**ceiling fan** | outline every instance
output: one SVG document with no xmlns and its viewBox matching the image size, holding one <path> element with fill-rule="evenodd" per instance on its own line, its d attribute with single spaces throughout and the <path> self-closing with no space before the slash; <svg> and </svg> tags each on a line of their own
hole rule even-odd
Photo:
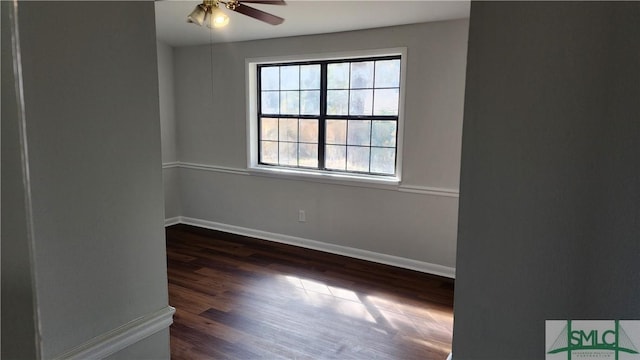
<svg viewBox="0 0 640 360">
<path fill-rule="evenodd" d="M 228 9 L 267 23 L 273 25 L 280 25 L 285 19 L 244 4 L 246 3 L 255 3 L 275 5 L 286 5 L 285 0 L 204 0 L 202 4 L 197 5 L 193 12 L 187 16 L 187 21 L 201 26 L 205 23 L 209 28 L 222 27 L 228 24 L 229 20 L 228 16 L 221 10 L 219 5 L 221 4 Z"/>
</svg>

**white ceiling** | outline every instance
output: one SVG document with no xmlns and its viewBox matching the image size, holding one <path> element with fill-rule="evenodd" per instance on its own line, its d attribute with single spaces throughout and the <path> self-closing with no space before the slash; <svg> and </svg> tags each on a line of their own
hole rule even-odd
<svg viewBox="0 0 640 360">
<path fill-rule="evenodd" d="M 284 18 L 284 23 L 276 26 L 269 25 L 240 14 L 224 9 L 230 19 L 229 25 L 224 28 L 211 30 L 205 26 L 201 27 L 186 22 L 186 17 L 201 1 L 165 0 L 156 2 L 156 26 L 158 39 L 172 46 L 180 46 L 204 44 L 219 42 L 239 41 L 345 31 L 452 19 L 469 18 L 470 1 L 437 1 L 415 0 L 411 1 L 391 0 L 384 1 L 378 0 L 343 1 L 315 0 L 287 0 L 287 5 L 279 6 L 260 4 L 249 4 L 251 6 Z"/>
</svg>

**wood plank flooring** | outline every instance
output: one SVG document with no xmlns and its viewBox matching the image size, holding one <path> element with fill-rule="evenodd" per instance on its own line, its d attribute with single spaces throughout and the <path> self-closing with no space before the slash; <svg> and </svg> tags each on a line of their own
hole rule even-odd
<svg viewBox="0 0 640 360">
<path fill-rule="evenodd" d="M 166 229 L 169 288 L 169 303 L 177 309 L 171 329 L 171 359 L 423 359 L 445 360 L 451 349 L 453 310 L 453 280 L 412 271 L 302 248 L 183 225 L 174 225 Z"/>
</svg>

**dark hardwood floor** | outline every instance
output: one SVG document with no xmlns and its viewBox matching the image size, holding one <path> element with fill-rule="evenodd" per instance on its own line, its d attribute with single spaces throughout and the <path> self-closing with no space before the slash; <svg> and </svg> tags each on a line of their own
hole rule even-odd
<svg viewBox="0 0 640 360">
<path fill-rule="evenodd" d="M 167 227 L 169 303 L 177 309 L 171 329 L 171 359 L 430 359 L 445 360 L 451 349 L 453 313 L 453 280 L 412 271 L 307 249 L 183 225 Z"/>
</svg>

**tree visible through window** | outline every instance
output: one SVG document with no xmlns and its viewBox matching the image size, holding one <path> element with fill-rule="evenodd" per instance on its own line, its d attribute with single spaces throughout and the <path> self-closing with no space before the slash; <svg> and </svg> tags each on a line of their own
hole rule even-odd
<svg viewBox="0 0 640 360">
<path fill-rule="evenodd" d="M 327 171 L 392 176 L 396 174 L 397 140 L 400 88 L 400 56 L 340 60 L 310 61 L 301 63 L 261 64 L 257 66 L 258 82 L 258 99 L 259 163 L 263 165 L 315 169 Z"/>
</svg>

